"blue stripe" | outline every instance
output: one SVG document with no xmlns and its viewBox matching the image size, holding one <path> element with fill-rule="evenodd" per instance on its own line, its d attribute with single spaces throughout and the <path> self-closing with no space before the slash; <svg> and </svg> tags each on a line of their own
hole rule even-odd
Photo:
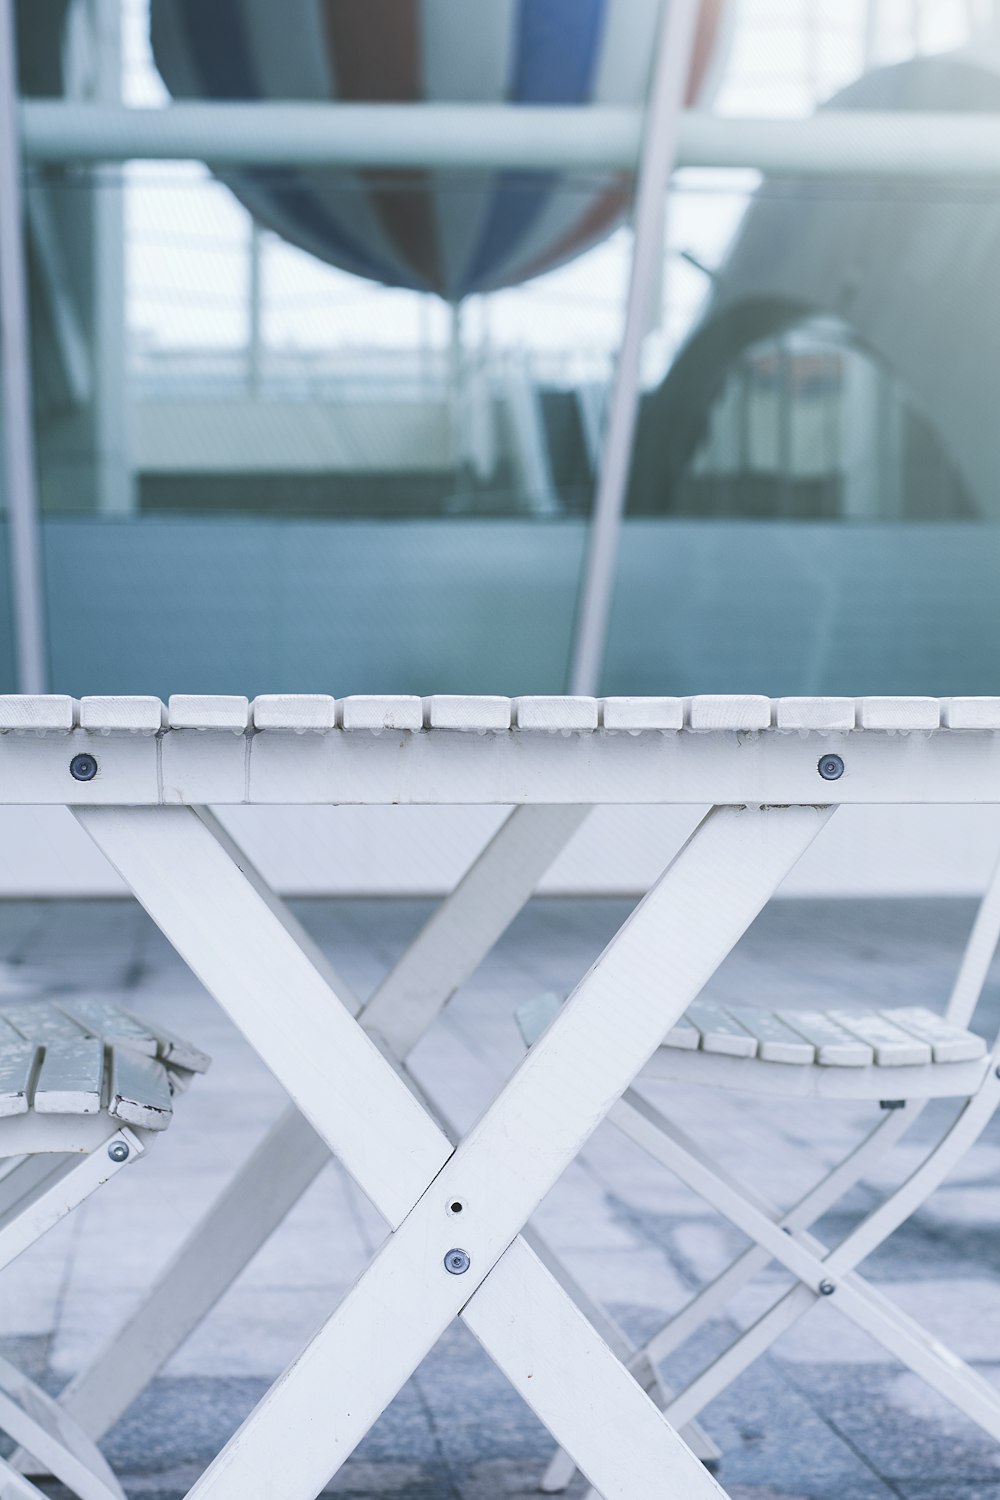
<svg viewBox="0 0 1000 1500">
<path fill-rule="evenodd" d="M 328 213 L 312 191 L 292 170 L 261 173 L 248 172 L 227 177 L 238 196 L 241 179 L 265 196 L 273 211 L 273 225 L 280 233 L 286 224 L 288 239 L 308 241 L 303 247 L 363 276 L 397 286 L 425 289 L 404 270 L 379 258 Z M 159 4 L 175 4 L 180 12 L 188 53 L 205 94 L 213 99 L 252 100 L 263 98 L 245 25 L 245 11 L 238 0 L 169 0 L 154 0 Z"/>
<path fill-rule="evenodd" d="M 565 105 L 589 103 L 603 38 L 606 0 L 521 0 L 512 78 L 508 90 L 508 99 L 515 103 Z M 480 282 L 491 282 L 548 205 L 559 177 L 554 173 L 504 173 L 499 176 L 495 195 L 461 290 L 464 295 Z"/>
</svg>

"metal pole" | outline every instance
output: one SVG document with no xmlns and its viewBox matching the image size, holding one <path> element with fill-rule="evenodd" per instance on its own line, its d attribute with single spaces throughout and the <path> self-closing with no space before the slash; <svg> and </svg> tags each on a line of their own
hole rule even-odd
<svg viewBox="0 0 1000 1500">
<path fill-rule="evenodd" d="M 12 0 L 0 0 L 0 394 L 3 424 L 3 480 L 7 514 L 8 554 L 15 646 L 16 685 L 20 693 L 41 694 L 46 689 L 45 639 L 33 430 L 32 426 L 26 270 L 21 206 L 17 88 L 16 39 Z"/>
<path fill-rule="evenodd" d="M 88 163 L 139 160 L 198 160 L 219 168 L 288 166 L 615 171 L 635 169 L 642 138 L 643 110 L 627 106 L 424 105 L 256 103 L 178 103 L 165 108 L 141 108 L 31 99 L 20 106 L 23 159 L 32 164 Z M 676 167 L 740 168 L 805 178 L 928 177 L 955 175 L 994 182 L 1000 170 L 1000 112 L 826 109 L 809 118 L 776 120 L 719 116 L 695 110 L 682 114 L 676 145 Z"/>
<path fill-rule="evenodd" d="M 604 654 L 639 396 L 641 354 L 651 294 L 663 252 L 662 235 L 666 195 L 675 157 L 697 23 L 697 0 L 666 0 L 654 62 L 636 188 L 633 253 L 623 336 L 602 450 L 585 563 L 569 682 L 572 694 L 593 695 L 597 690 Z"/>
<path fill-rule="evenodd" d="M 251 219 L 250 224 L 248 248 L 247 361 L 247 388 L 251 399 L 257 399 L 261 393 L 263 348 L 262 341 L 263 250 L 262 230 L 256 220 Z"/>
</svg>

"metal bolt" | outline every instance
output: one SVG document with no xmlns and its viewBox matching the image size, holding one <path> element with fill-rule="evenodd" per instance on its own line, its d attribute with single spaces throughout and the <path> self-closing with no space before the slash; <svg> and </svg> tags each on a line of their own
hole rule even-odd
<svg viewBox="0 0 1000 1500">
<path fill-rule="evenodd" d="M 444 1258 L 445 1269 L 451 1274 L 458 1275 L 464 1274 L 469 1268 L 471 1264 L 471 1258 L 465 1250 L 460 1248 L 453 1248 L 447 1252 Z"/>
<path fill-rule="evenodd" d="M 78 781 L 87 782 L 93 780 L 97 773 L 98 765 L 94 756 L 88 753 L 80 753 L 73 757 L 70 764 L 70 772 L 72 777 Z"/>
<path fill-rule="evenodd" d="M 839 755 L 829 754 L 821 757 L 818 763 L 818 770 L 821 777 L 827 780 L 837 780 L 843 775 L 845 768 L 843 759 Z"/>
<path fill-rule="evenodd" d="M 826 1296 L 832 1295 L 836 1289 L 835 1285 L 832 1281 L 824 1280 L 819 1283 L 818 1289 L 821 1295 Z"/>
<path fill-rule="evenodd" d="M 120 1163 L 126 1161 L 130 1153 L 130 1148 L 125 1142 L 120 1140 L 112 1143 L 108 1148 L 108 1155 L 113 1162 Z"/>
</svg>

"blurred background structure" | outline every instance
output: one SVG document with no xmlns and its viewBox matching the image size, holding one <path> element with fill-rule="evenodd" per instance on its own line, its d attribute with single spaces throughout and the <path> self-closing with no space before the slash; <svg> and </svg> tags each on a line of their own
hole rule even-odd
<svg viewBox="0 0 1000 1500">
<path fill-rule="evenodd" d="M 634 447 L 622 509 L 593 526 L 633 258 L 634 169 L 648 141 L 650 73 L 662 11 L 658 0 L 302 0 L 279 7 L 247 0 L 4 0 L 15 34 L 4 203 L 21 217 L 27 357 L 5 376 L 6 451 L 24 447 L 12 426 L 21 396 L 31 408 L 31 494 L 8 494 L 0 548 L 0 692 L 128 693 L 305 691 L 562 693 L 989 693 L 997 691 L 1000 455 L 994 437 L 1000 351 L 1000 9 L 995 0 L 702 0 L 691 54 L 678 160 L 650 243 Z M 871 881 L 896 888 L 976 885 L 1000 824 L 927 821 L 923 841 L 866 853 Z M 615 870 L 578 861 L 552 878 L 570 888 L 638 886 L 644 831 L 621 826 Z M 29 838 L 12 888 L 75 888 L 72 859 L 49 868 Z M 304 874 L 303 848 L 273 853 L 300 889 L 341 877 Z M 403 888 L 436 889 L 446 877 L 418 854 Z M 587 585 L 596 555 L 610 582 L 607 622 Z M 15 299 L 9 224 L 0 269 Z M 482 834 L 455 830 L 457 862 Z M 845 843 L 849 884 L 867 879 Z M 228 133 L 222 112 L 250 106 Z"/>
</svg>

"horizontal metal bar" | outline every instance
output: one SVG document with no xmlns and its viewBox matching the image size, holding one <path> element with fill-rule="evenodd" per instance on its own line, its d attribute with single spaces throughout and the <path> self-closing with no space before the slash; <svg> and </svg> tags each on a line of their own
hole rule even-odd
<svg viewBox="0 0 1000 1500">
<path fill-rule="evenodd" d="M 632 170 L 638 157 L 643 112 L 635 107 L 544 107 L 497 105 L 386 105 L 270 102 L 258 103 L 183 102 L 156 110 L 60 101 L 26 101 L 21 106 L 22 144 L 27 160 L 37 163 L 121 162 L 127 160 L 204 160 L 218 166 L 415 167 L 451 169 Z M 1000 173 L 1000 114 L 830 111 L 802 120 L 740 119 L 690 111 L 682 119 L 678 156 L 680 167 L 750 168 L 770 173 L 810 176 L 905 176 L 952 175 L 993 178 Z"/>
<path fill-rule="evenodd" d="M 108 736 L 77 729 L 61 735 L 7 734 L 0 736 L 0 804 L 134 804 L 516 805 L 526 803 L 600 805 L 1000 804 L 1000 733 L 971 731 L 900 734 L 868 731 L 841 734 L 698 732 L 624 734 L 468 733 L 457 731 L 412 731 L 238 734 L 176 729 L 157 736 Z M 98 762 L 90 780 L 74 781 L 69 764 L 81 752 Z M 833 754 L 842 758 L 845 770 L 834 780 L 825 780 L 819 769 Z"/>
</svg>

